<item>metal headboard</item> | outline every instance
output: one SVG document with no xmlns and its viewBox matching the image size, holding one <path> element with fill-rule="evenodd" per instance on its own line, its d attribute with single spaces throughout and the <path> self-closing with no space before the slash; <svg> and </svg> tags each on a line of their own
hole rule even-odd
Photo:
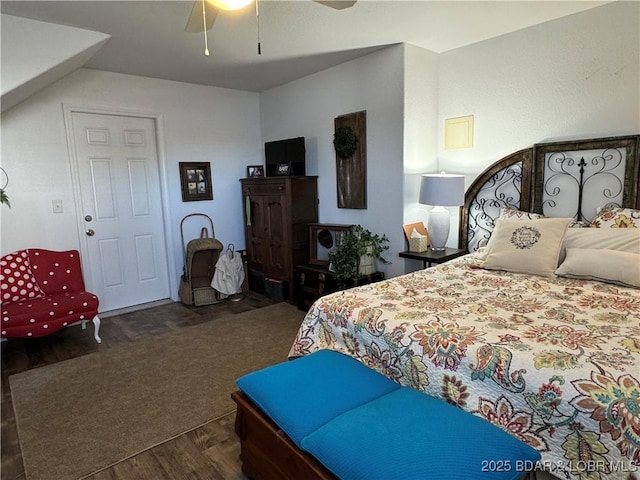
<svg viewBox="0 0 640 480">
<path fill-rule="evenodd" d="M 465 196 L 465 205 L 461 208 L 459 236 L 459 247 L 474 251 L 486 244 L 502 207 L 509 207 L 539 213 L 553 217 L 572 217 L 578 220 L 591 220 L 599 207 L 610 203 L 631 208 L 640 209 L 640 188 L 639 167 L 640 135 L 613 137 L 537 144 L 509 155 L 496 162 L 479 175 L 469 188 Z"/>
</svg>

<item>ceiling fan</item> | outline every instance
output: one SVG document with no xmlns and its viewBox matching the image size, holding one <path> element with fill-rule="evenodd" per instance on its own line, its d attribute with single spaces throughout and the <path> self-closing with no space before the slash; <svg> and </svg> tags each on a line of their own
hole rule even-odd
<svg viewBox="0 0 640 480">
<path fill-rule="evenodd" d="M 258 17 L 258 0 L 195 0 L 189 17 L 186 25 L 185 30 L 193 33 L 204 32 L 205 44 L 205 55 L 209 55 L 207 40 L 207 31 L 211 29 L 220 10 L 227 11 L 233 11 L 242 9 L 254 2 L 256 6 L 256 17 Z M 339 10 L 350 8 L 355 4 L 357 0 L 311 0 L 317 3 Z M 258 39 L 258 54 L 262 53 L 259 38 Z"/>
</svg>

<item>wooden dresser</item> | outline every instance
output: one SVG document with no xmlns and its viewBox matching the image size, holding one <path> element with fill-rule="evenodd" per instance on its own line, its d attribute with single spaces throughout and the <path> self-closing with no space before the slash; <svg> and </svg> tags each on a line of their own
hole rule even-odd
<svg viewBox="0 0 640 480">
<path fill-rule="evenodd" d="M 294 278 L 294 266 L 309 262 L 309 233 L 308 224 L 318 222 L 318 207 L 317 176 L 286 176 L 280 177 L 249 178 L 241 180 L 243 201 L 247 263 L 249 268 L 261 272 L 267 277 L 287 282 L 288 297 L 293 300 Z"/>
</svg>

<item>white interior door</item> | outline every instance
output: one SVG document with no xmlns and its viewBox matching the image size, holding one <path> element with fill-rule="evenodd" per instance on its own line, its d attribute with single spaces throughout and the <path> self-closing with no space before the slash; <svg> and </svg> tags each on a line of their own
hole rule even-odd
<svg viewBox="0 0 640 480">
<path fill-rule="evenodd" d="M 160 188 L 159 167 L 154 119 L 147 118 L 71 112 L 72 132 L 76 161 L 81 220 L 84 227 L 88 257 L 83 263 L 87 288 L 99 297 L 101 312 L 122 308 L 167 298 L 170 292 Z"/>
</svg>

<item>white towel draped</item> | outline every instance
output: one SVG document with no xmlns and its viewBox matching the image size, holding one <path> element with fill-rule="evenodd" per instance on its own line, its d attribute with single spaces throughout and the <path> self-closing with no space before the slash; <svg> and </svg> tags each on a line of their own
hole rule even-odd
<svg viewBox="0 0 640 480">
<path fill-rule="evenodd" d="M 234 295 L 241 292 L 242 284 L 245 277 L 242 256 L 237 252 L 229 250 L 219 257 L 211 284 L 211 286 L 224 296 Z"/>
</svg>

